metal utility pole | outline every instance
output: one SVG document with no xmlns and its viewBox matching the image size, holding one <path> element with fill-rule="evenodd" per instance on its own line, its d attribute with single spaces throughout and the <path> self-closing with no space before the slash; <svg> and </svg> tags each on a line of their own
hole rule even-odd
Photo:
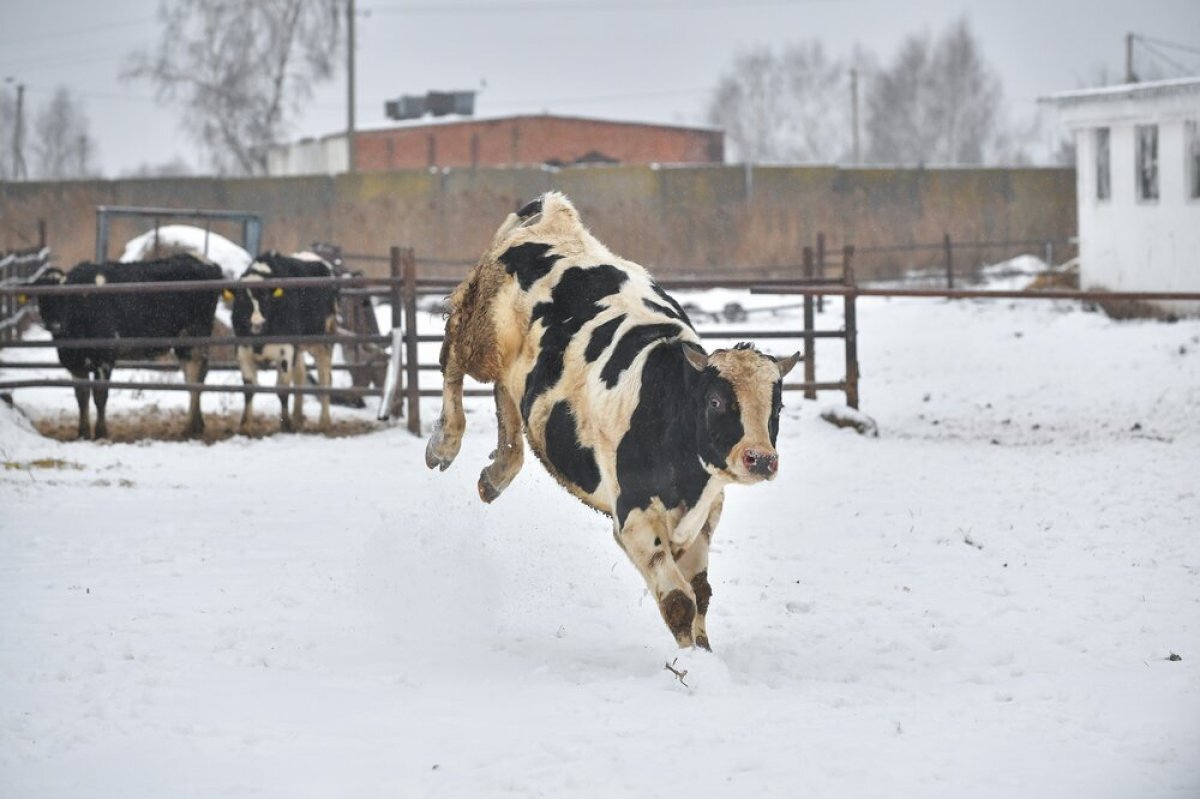
<svg viewBox="0 0 1200 799">
<path fill-rule="evenodd" d="M 1135 34 L 1131 33 L 1127 33 L 1126 38 L 1126 70 L 1125 79 L 1126 83 L 1133 83 L 1137 82 L 1137 78 L 1134 72 L 1133 63 L 1133 50 Z"/>
<path fill-rule="evenodd" d="M 23 101 L 25 86 L 17 83 L 16 96 L 15 121 L 12 141 L 13 153 L 12 176 L 14 180 L 28 179 L 27 171 L 23 155 L 23 136 L 24 130 Z"/>
<path fill-rule="evenodd" d="M 355 0 L 347 0 L 347 27 L 348 31 L 347 48 L 347 141 L 348 171 L 352 173 L 356 171 L 355 120 L 355 97 L 356 93 L 355 76 Z"/>
<path fill-rule="evenodd" d="M 853 67 L 850 71 L 851 83 L 852 127 L 853 164 L 857 165 L 861 164 L 859 124 L 858 69 Z"/>
</svg>

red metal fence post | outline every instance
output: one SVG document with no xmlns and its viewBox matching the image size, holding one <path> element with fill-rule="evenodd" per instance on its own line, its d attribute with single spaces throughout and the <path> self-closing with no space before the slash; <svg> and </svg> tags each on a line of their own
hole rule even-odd
<svg viewBox="0 0 1200 799">
<path fill-rule="evenodd" d="M 403 328 L 404 296 L 402 281 L 403 275 L 401 248 L 397 246 L 390 247 L 389 270 L 392 281 L 389 287 L 391 310 L 391 331 Z M 402 349 L 396 354 L 400 359 L 400 366 L 395 373 L 396 385 L 391 400 L 390 406 L 387 410 L 389 415 L 404 416 L 404 401 L 405 373 L 403 367 Z M 393 334 L 393 347 L 400 347 Z"/>
<path fill-rule="evenodd" d="M 953 257 L 951 237 L 948 233 L 944 233 L 943 242 L 947 288 L 954 289 Z"/>
<path fill-rule="evenodd" d="M 816 390 L 812 385 L 815 381 L 815 340 L 813 334 L 815 327 L 813 296 L 805 293 L 803 304 L 804 338 L 804 380 L 807 385 L 803 392 L 806 399 L 816 399 Z M 813 248 L 805 247 L 803 251 L 804 279 L 811 285 L 814 269 Z"/>
<path fill-rule="evenodd" d="M 846 402 L 848 406 L 855 409 L 859 408 L 859 367 L 857 357 L 856 281 L 852 262 L 854 247 L 848 245 L 843 248 L 843 281 L 848 291 L 844 298 L 844 321 Z"/>
<path fill-rule="evenodd" d="M 420 435 L 421 428 L 419 403 L 420 399 L 418 349 L 417 311 L 417 268 L 413 248 L 405 248 L 403 253 L 406 368 L 407 373 L 406 388 L 409 415 L 408 422 L 408 430 L 415 435 Z"/>
</svg>

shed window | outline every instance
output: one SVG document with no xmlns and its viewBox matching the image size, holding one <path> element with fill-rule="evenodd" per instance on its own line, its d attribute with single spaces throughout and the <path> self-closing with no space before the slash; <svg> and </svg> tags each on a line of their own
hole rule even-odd
<svg viewBox="0 0 1200 799">
<path fill-rule="evenodd" d="M 1111 196 L 1110 153 L 1110 128 L 1096 128 L 1094 134 L 1095 156 L 1096 200 L 1108 200 Z"/>
<path fill-rule="evenodd" d="M 1189 199 L 1200 199 L 1200 123 L 1194 120 L 1186 122 L 1185 127 L 1187 183 L 1189 190 Z"/>
<path fill-rule="evenodd" d="M 1159 196 L 1158 163 L 1158 127 L 1154 125 L 1140 125 L 1135 127 L 1136 139 L 1136 173 L 1138 200 L 1157 200 Z"/>
</svg>

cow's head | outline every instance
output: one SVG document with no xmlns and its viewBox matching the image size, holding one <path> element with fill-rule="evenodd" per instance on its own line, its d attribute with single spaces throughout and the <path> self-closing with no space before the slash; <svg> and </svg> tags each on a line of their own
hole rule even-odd
<svg viewBox="0 0 1200 799">
<path fill-rule="evenodd" d="M 701 375 L 697 399 L 699 453 L 706 466 L 717 469 L 738 483 L 750 483 L 773 479 L 778 469 L 778 454 L 775 448 L 782 402 L 782 379 L 799 361 L 799 352 L 785 359 L 777 359 L 759 352 L 748 344 L 740 344 L 732 349 L 717 350 L 709 356 L 695 344 L 684 344 L 684 350 L 688 361 Z"/>
<path fill-rule="evenodd" d="M 44 326 L 54 337 L 65 333 L 67 321 L 67 305 L 65 296 L 37 295 L 38 312 Z M 52 286 L 65 284 L 67 280 L 66 274 L 60 269 L 52 267 L 40 272 L 31 285 L 45 285 Z"/>
<path fill-rule="evenodd" d="M 274 276 L 271 267 L 262 261 L 254 261 L 239 279 L 245 286 L 234 291 L 232 317 L 234 329 L 238 335 L 260 335 L 267 329 L 267 322 L 271 315 L 272 307 L 284 295 L 283 288 L 268 288 L 256 285 Z"/>
</svg>

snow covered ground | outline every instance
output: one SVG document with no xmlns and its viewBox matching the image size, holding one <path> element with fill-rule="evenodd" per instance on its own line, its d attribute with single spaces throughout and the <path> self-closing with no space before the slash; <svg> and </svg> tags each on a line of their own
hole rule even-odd
<svg viewBox="0 0 1200 799">
<path fill-rule="evenodd" d="M 868 439 L 818 419 L 835 394 L 812 403 L 786 395 L 779 478 L 769 485 L 730 489 L 711 560 L 713 654 L 677 651 L 634 569 L 612 542 L 608 523 L 560 490 L 533 459 L 493 507 L 478 503 L 474 483 L 496 436 L 489 400 L 471 401 L 464 451 L 445 475 L 425 470 L 422 441 L 395 425 L 361 437 L 282 436 L 203 443 L 98 444 L 41 439 L 25 417 L 74 412 L 68 391 L 17 391 L 15 409 L 0 404 L 0 783 L 0 797 L 787 796 L 848 797 L 1200 797 L 1200 323 L 1120 323 L 1055 302 L 867 301 L 859 306 L 863 409 L 879 423 L 880 437 Z M 113 399 L 114 413 L 177 400 L 125 395 Z M 820 378 L 841 378 L 836 346 L 821 349 Z M 762 315 L 753 326 L 794 324 L 794 317 Z M 241 405 L 206 395 L 205 411 Z M 677 657 L 686 687 L 663 667 Z M 836 302 L 821 323 L 840 324 Z"/>
</svg>

